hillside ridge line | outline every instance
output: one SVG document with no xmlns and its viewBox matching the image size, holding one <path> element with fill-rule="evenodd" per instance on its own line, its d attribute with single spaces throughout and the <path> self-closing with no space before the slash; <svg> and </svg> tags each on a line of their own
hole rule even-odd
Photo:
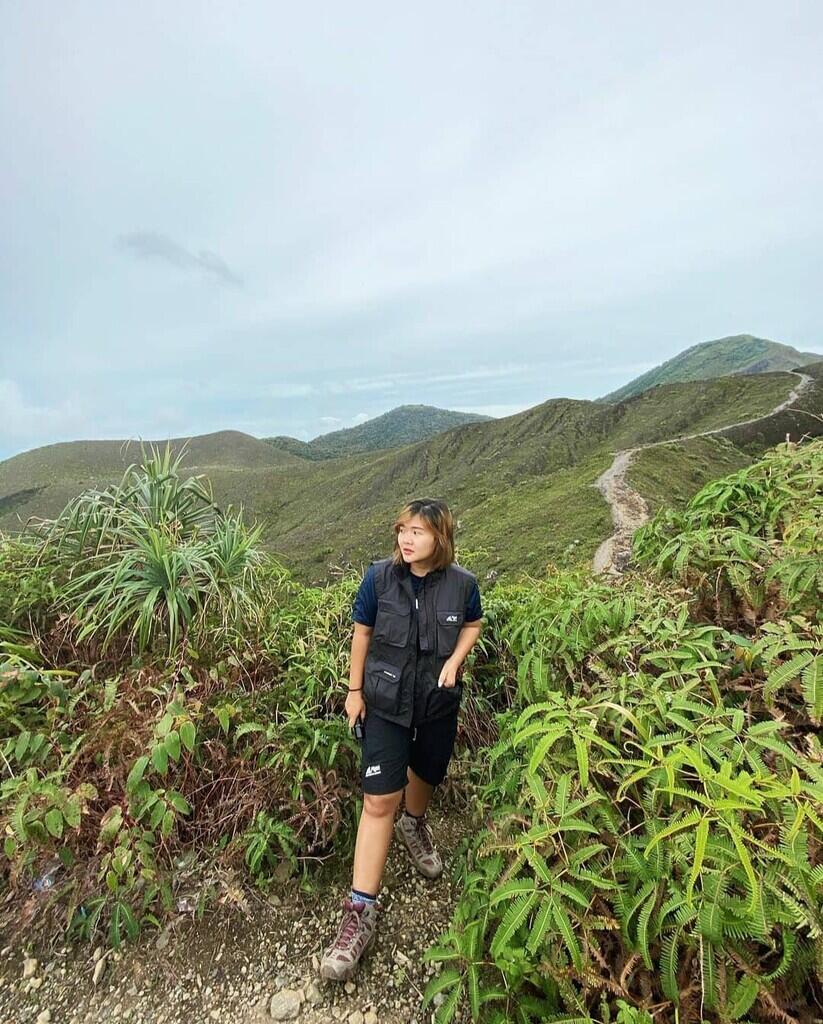
<svg viewBox="0 0 823 1024">
<path fill-rule="evenodd" d="M 600 544 L 593 558 L 593 571 L 598 574 L 621 575 L 630 559 L 632 535 L 650 519 L 649 507 L 642 495 L 627 484 L 626 475 L 637 452 L 642 450 L 692 439 L 720 434 L 731 429 L 768 419 L 792 407 L 814 380 L 812 376 L 793 370 L 784 371 L 799 378 L 797 385 L 791 390 L 787 398 L 769 412 L 756 417 L 691 434 L 682 435 L 659 441 L 641 444 L 614 452 L 615 457 L 612 463 L 593 483 L 610 506 L 614 532 Z"/>
</svg>

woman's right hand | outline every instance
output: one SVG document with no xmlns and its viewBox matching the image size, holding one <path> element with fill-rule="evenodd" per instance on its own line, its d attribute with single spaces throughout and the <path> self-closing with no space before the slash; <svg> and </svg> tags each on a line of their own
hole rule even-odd
<svg viewBox="0 0 823 1024">
<path fill-rule="evenodd" d="M 347 715 L 349 727 L 353 728 L 358 716 L 365 720 L 366 714 L 366 706 L 362 695 L 362 691 L 348 692 L 345 704 L 345 710 Z"/>
</svg>

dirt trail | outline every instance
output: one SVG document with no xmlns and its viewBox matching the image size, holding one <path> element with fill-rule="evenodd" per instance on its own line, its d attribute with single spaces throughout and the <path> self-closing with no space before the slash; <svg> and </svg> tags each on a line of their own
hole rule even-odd
<svg viewBox="0 0 823 1024">
<path fill-rule="evenodd" d="M 611 508 L 614 533 L 600 544 L 593 558 L 593 569 L 595 573 L 621 574 L 627 566 L 631 552 L 631 541 L 633 532 L 649 520 L 649 508 L 642 496 L 628 485 L 626 475 L 636 453 L 640 450 L 723 433 L 730 429 L 758 422 L 769 418 L 792 406 L 813 381 L 811 376 L 793 370 L 788 372 L 799 378 L 798 383 L 785 400 L 767 413 L 760 416 L 700 432 L 643 444 L 615 452 L 614 462 L 597 478 L 593 485 L 598 488 Z"/>
<path fill-rule="evenodd" d="M 0 935 L 0 939 L 0 1024 L 98 1024 L 111 1021 L 140 1024 L 271 1024 L 278 1020 L 294 1020 L 299 1024 L 426 1024 L 432 1020 L 432 1008 L 422 1009 L 422 992 L 437 966 L 422 962 L 422 954 L 448 925 L 460 888 L 450 875 L 459 841 L 470 829 L 463 809 L 433 805 L 432 826 L 447 870 L 433 883 L 417 874 L 396 839 L 391 844 L 380 900 L 383 907 L 376 940 L 352 982 L 344 985 L 319 978 L 318 958 L 337 930 L 345 886 L 326 879 L 312 895 L 300 891 L 293 879 L 268 896 L 238 889 L 228 906 L 211 906 L 200 922 L 187 912 L 170 921 L 159 934 L 149 931 L 134 947 L 127 944 L 119 954 L 79 943 L 27 950 L 24 936 L 13 932 Z M 28 978 L 25 956 L 37 957 L 37 967 Z M 105 961 L 98 978 L 94 970 L 99 959 Z"/>
</svg>

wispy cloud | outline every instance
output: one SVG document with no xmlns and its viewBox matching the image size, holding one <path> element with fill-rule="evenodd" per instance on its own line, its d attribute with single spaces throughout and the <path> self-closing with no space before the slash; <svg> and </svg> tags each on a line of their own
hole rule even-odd
<svg viewBox="0 0 823 1024">
<path fill-rule="evenodd" d="M 213 276 L 225 284 L 237 287 L 243 287 L 243 279 L 231 269 L 218 254 L 208 250 L 201 250 L 196 255 L 166 235 L 154 232 L 134 232 L 118 236 L 118 246 L 131 252 L 136 258 L 165 263 L 185 271 L 200 271 Z"/>
<path fill-rule="evenodd" d="M 454 383 L 463 383 L 473 380 L 499 380 L 512 377 L 521 377 L 534 372 L 534 367 L 527 364 L 505 364 L 494 366 L 486 365 L 468 368 L 452 373 L 437 373 L 427 369 L 416 371 L 395 373 L 390 376 L 380 376 L 372 378 L 352 378 L 328 381 L 321 384 L 318 389 L 331 394 L 345 394 L 353 392 L 397 390 L 399 385 L 420 385 L 426 387 Z"/>
<path fill-rule="evenodd" d="M 26 394 L 17 381 L 7 378 L 0 378 L 0 453 L 7 449 L 11 453 L 23 440 L 33 447 L 36 443 L 46 443 L 77 429 L 82 421 L 76 396 L 63 398 L 55 403 L 42 402 Z"/>
</svg>

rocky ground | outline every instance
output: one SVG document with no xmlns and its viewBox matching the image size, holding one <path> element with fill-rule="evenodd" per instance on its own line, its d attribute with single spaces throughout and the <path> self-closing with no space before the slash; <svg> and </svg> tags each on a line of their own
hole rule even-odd
<svg viewBox="0 0 823 1024">
<path fill-rule="evenodd" d="M 614 533 L 599 546 L 593 559 L 593 572 L 598 573 L 619 573 L 624 571 L 630 557 L 632 538 L 635 531 L 649 519 L 648 506 L 640 494 L 629 486 L 625 476 L 637 449 L 630 449 L 617 454 L 611 466 L 596 480 L 595 484 L 611 507 Z"/>
<path fill-rule="evenodd" d="M 270 1024 L 275 1020 L 296 1020 L 301 1024 L 342 1021 L 352 1024 L 422 1024 L 433 1019 L 432 1007 L 422 1009 L 422 992 L 435 967 L 422 962 L 422 954 L 448 924 L 458 892 L 450 872 L 464 827 L 454 811 L 446 817 L 434 807 L 429 818 L 446 867 L 443 876 L 433 883 L 418 875 L 397 840 L 392 843 L 381 893 L 382 914 L 376 942 L 368 952 L 355 979 L 345 985 L 323 981 L 318 974 L 319 956 L 335 935 L 341 912 L 343 881 L 307 897 L 292 880 L 271 894 L 252 896 L 247 914 L 221 907 L 197 921 L 191 913 L 182 914 L 160 933 L 152 932 L 117 952 L 102 946 L 60 946 L 39 950 L 26 947 L 19 936 L 4 934 L 0 956 L 0 1024 L 88 1024 L 92 1022 L 127 1021 L 131 1024 Z"/>
</svg>

